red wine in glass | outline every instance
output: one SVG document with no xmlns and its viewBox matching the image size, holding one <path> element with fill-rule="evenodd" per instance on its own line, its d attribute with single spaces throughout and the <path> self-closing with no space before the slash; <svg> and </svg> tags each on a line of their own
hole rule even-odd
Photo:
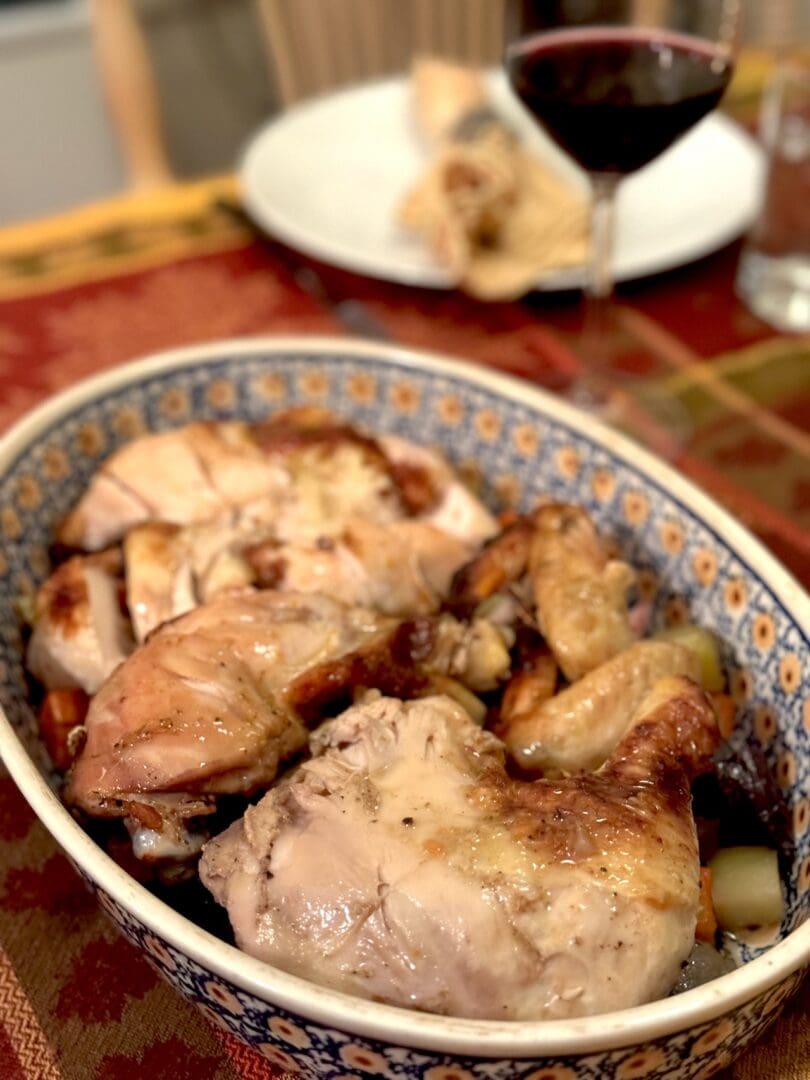
<svg viewBox="0 0 810 1080">
<path fill-rule="evenodd" d="M 590 173 L 626 175 L 648 164 L 718 104 L 731 76 L 732 64 L 727 52 L 714 43 L 689 35 L 646 28 L 598 26 L 550 31 L 528 37 L 510 46 L 505 63 L 514 90 L 539 123 L 559 145 Z"/>
<path fill-rule="evenodd" d="M 588 173 L 592 189 L 591 256 L 587 271 L 587 303 L 580 349 L 585 364 L 567 392 L 571 400 L 621 424 L 633 408 L 636 418 L 631 427 L 643 428 L 626 382 L 617 384 L 618 369 L 613 365 L 610 299 L 613 285 L 613 244 L 616 188 L 623 178 L 653 161 L 717 105 L 732 75 L 741 0 L 504 0 L 505 68 L 514 91 L 541 128 Z M 646 433 L 659 426 L 667 437 L 655 448 L 669 456 L 682 444 L 691 424 L 680 403 L 652 387 L 645 389 Z"/>
</svg>

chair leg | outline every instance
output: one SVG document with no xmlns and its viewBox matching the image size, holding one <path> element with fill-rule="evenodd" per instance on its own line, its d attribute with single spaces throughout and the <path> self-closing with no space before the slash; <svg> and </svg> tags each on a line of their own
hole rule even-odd
<svg viewBox="0 0 810 1080">
<path fill-rule="evenodd" d="M 130 187 L 152 188 L 172 183 L 174 178 L 165 146 L 161 127 L 158 91 L 145 37 L 137 19 L 131 0 L 89 0 L 94 49 L 104 94 L 123 155 Z"/>
</svg>

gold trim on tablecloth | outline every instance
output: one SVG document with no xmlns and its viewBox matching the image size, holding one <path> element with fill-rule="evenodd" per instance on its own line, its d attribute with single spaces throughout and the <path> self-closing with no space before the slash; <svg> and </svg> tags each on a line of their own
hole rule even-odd
<svg viewBox="0 0 810 1080">
<path fill-rule="evenodd" d="M 255 231 L 233 209 L 239 205 L 239 182 L 234 176 L 222 176 L 176 185 L 155 191 L 125 194 L 44 219 L 0 229 L 0 299 L 29 296 L 146 269 L 176 259 L 239 248 L 255 238 Z"/>
</svg>

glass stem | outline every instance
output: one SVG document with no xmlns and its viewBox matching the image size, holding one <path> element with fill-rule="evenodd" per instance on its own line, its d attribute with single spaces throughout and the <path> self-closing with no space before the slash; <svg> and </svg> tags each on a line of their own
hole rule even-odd
<svg viewBox="0 0 810 1080">
<path fill-rule="evenodd" d="M 613 290 L 613 274 L 612 269 L 615 223 L 615 198 L 619 177 L 608 174 L 597 174 L 591 177 L 593 195 L 591 222 L 591 246 L 590 273 L 586 290 L 587 299 L 583 339 L 583 352 L 586 363 L 594 369 L 607 367 L 608 343 L 608 316 Z"/>
</svg>

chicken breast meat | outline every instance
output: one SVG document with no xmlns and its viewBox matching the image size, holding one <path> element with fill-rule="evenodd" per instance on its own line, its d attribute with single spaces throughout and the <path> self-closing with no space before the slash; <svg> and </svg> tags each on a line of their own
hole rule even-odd
<svg viewBox="0 0 810 1080">
<path fill-rule="evenodd" d="M 656 684 L 608 762 L 596 773 L 559 780 L 517 781 L 505 774 L 502 744 L 491 734 L 478 728 L 458 705 L 443 696 L 408 702 L 379 697 L 359 704 L 317 730 L 311 740 L 312 758 L 287 775 L 238 822 L 205 846 L 199 870 L 204 883 L 227 910 L 239 945 L 251 954 L 285 970 L 339 990 L 386 1003 L 462 1017 L 526 1020 L 578 1017 L 636 1005 L 667 994 L 693 944 L 699 893 L 698 848 L 691 808 L 690 778 L 707 767 L 718 738 L 713 711 L 701 691 L 687 679 L 669 679 Z"/>
<path fill-rule="evenodd" d="M 133 649 L 134 645 L 129 623 L 123 612 L 120 598 L 123 584 L 121 553 L 116 548 L 93 555 L 72 557 L 60 565 L 40 588 L 36 596 L 34 626 L 27 650 L 27 664 L 30 671 L 47 689 L 64 688 L 80 688 L 92 695 Z"/>
<path fill-rule="evenodd" d="M 267 534 L 267 529 L 202 525 L 181 527 L 162 523 L 147 523 L 130 530 L 124 542 L 128 607 L 138 642 L 161 624 L 215 598 L 221 592 L 250 586 L 302 593 L 325 593 L 345 604 L 369 607 L 384 614 L 408 617 L 437 611 L 456 570 L 473 555 L 474 545 L 417 518 L 384 523 L 359 518 L 348 520 L 337 535 L 285 540 Z"/>
<path fill-rule="evenodd" d="M 328 536 L 338 533 L 348 519 L 356 517 L 384 523 L 415 515 L 473 544 L 496 532 L 495 520 L 438 455 L 393 436 L 386 442 L 373 439 L 321 409 L 304 407 L 277 413 L 260 422 L 196 422 L 170 431 L 146 434 L 127 443 L 104 462 L 75 508 L 62 522 L 56 539 L 68 547 L 93 551 L 121 539 L 132 527 L 154 522 L 182 525 L 247 523 L 261 525 L 282 539 Z"/>
</svg>

